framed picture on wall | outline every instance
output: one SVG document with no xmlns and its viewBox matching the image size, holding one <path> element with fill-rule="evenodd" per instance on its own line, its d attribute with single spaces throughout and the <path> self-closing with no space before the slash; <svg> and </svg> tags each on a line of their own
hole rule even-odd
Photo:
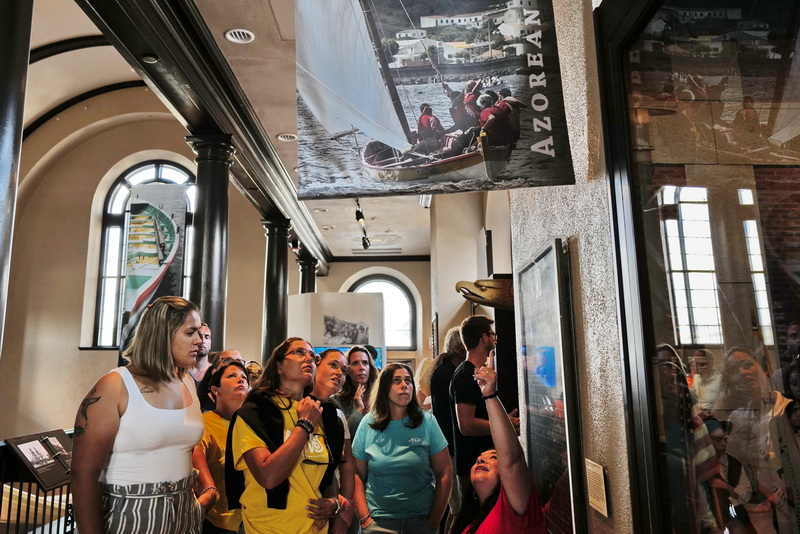
<svg viewBox="0 0 800 534">
<path fill-rule="evenodd" d="M 581 443 L 577 380 L 573 336 L 568 241 L 557 238 L 534 256 L 528 265 L 519 271 L 515 282 L 521 338 L 520 354 L 524 377 L 524 390 L 527 409 L 527 436 L 529 465 L 533 473 L 542 504 L 550 503 L 548 515 L 548 526 L 551 532 L 560 533 L 586 532 L 586 507 L 583 460 Z"/>
</svg>

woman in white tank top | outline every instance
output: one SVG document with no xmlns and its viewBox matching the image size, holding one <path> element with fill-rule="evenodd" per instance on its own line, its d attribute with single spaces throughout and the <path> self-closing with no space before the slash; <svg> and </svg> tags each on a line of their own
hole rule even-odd
<svg viewBox="0 0 800 534">
<path fill-rule="evenodd" d="M 131 345 L 124 353 L 131 365 L 115 369 L 100 379 L 81 404 L 76 418 L 72 467 L 72 486 L 76 518 L 81 534 L 156 532 L 163 534 L 199 534 L 204 512 L 194 496 L 195 475 L 192 469 L 191 452 L 203 433 L 204 425 L 195 386 L 186 370 L 194 365 L 201 340 L 199 310 L 195 304 L 179 297 L 161 297 L 148 306 L 139 320 Z"/>
</svg>

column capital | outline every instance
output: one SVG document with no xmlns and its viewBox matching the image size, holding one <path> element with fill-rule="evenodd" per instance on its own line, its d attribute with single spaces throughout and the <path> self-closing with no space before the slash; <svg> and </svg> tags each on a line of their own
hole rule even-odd
<svg viewBox="0 0 800 534">
<path fill-rule="evenodd" d="M 235 153 L 235 149 L 232 143 L 232 134 L 213 133 L 209 134 L 186 136 L 185 139 L 197 156 L 196 161 L 216 161 L 229 164 L 233 163 L 233 156 Z"/>
<path fill-rule="evenodd" d="M 300 257 L 295 260 L 301 267 L 317 269 L 316 268 L 319 262 L 316 258 L 311 257 Z"/>
<path fill-rule="evenodd" d="M 265 230 L 268 237 L 276 237 L 281 236 L 288 237 L 291 226 L 291 219 L 267 219 L 260 221 Z"/>
</svg>

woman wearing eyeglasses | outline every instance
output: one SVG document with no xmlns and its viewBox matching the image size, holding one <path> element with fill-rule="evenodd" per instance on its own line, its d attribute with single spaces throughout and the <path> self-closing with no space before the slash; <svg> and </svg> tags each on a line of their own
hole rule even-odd
<svg viewBox="0 0 800 534">
<path fill-rule="evenodd" d="M 386 366 L 379 376 L 377 388 L 373 394 L 372 411 L 365 417 L 356 434 L 353 443 L 356 472 L 365 484 L 368 513 L 358 518 L 365 533 L 434 533 L 443 515 L 452 485 L 452 473 L 446 439 L 433 416 L 418 406 L 411 368 L 407 364 L 393 363 Z M 363 503 L 359 503 L 359 509 L 363 509 Z"/>
<path fill-rule="evenodd" d="M 342 534 L 358 530 L 358 522 L 353 522 L 354 508 L 352 504 L 354 488 L 354 467 L 351 448 L 351 437 L 344 414 L 337 408 L 337 412 L 344 434 L 344 448 L 343 457 L 338 469 L 338 485 L 336 479 L 326 489 L 325 496 L 337 500 L 336 506 L 337 511 L 330 525 L 330 532 L 337 534 Z M 327 401 L 340 390 L 345 381 L 348 367 L 347 359 L 343 353 L 337 349 L 328 349 L 319 354 L 312 395 L 323 403 Z"/>
<path fill-rule="evenodd" d="M 241 359 L 223 358 L 207 371 L 208 391 L 214 402 L 214 409 L 203 414 L 205 429 L 202 439 L 195 447 L 192 458 L 194 466 L 199 473 L 197 489 L 198 499 L 206 511 L 206 516 L 203 525 L 203 534 L 234 534 L 239 531 L 242 522 L 240 510 L 229 510 L 225 491 L 224 472 L 226 443 L 229 426 L 233 413 L 241 407 L 250 389 L 247 372 Z"/>
<path fill-rule="evenodd" d="M 231 421 L 226 450 L 226 486 L 230 507 L 241 506 L 246 534 L 314 534 L 327 531 L 329 518 L 335 514 L 335 504 L 329 499 L 323 499 L 321 489 L 329 485 L 342 454 L 344 433 L 339 427 L 335 406 L 328 405 L 323 408 L 320 402 L 310 397 L 315 370 L 315 355 L 310 345 L 302 339 L 294 337 L 286 340 L 274 350 L 266 365 L 261 378 Z"/>
</svg>

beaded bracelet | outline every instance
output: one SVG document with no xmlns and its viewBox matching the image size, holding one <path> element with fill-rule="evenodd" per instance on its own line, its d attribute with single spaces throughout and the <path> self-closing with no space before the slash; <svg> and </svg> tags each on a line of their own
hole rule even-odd
<svg viewBox="0 0 800 534">
<path fill-rule="evenodd" d="M 489 394 L 491 395 L 482 396 L 483 401 L 488 400 L 494 398 L 496 398 L 498 395 L 496 391 L 495 393 Z"/>
<path fill-rule="evenodd" d="M 207 486 L 209 487 L 205 487 L 200 493 L 200 496 L 204 495 L 204 494 L 209 492 L 213 492 L 216 494 L 216 498 L 219 499 L 220 498 L 220 494 L 217 488 L 213 486 Z"/>
<path fill-rule="evenodd" d="M 309 436 L 313 433 L 314 427 L 310 420 L 302 418 L 296 422 L 296 426 L 302 428 Z"/>
</svg>

